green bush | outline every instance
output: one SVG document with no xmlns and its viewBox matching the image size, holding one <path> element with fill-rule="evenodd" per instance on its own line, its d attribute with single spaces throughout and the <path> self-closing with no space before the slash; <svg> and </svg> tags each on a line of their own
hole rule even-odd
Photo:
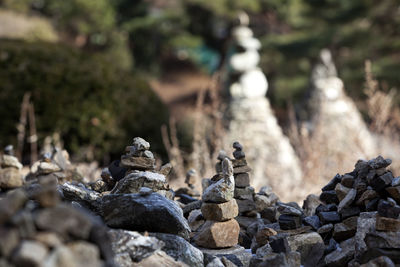
<svg viewBox="0 0 400 267">
<path fill-rule="evenodd" d="M 168 115 L 166 109 L 144 80 L 139 75 L 122 71 L 118 66 L 118 62 L 107 57 L 92 55 L 63 45 L 38 42 L 34 43 L 25 43 L 20 41 L 0 40 L 0 115 L 2 122 L 0 129 L 0 144 L 3 148 L 8 143 L 16 144 L 16 125 L 19 119 L 20 107 L 24 93 L 30 90 L 35 109 L 37 128 L 40 139 L 56 131 L 61 134 L 65 147 L 73 153 L 77 153 L 82 147 L 91 147 L 97 159 L 101 159 L 105 154 L 112 153 L 120 154 L 124 146 L 128 144 L 134 136 L 141 136 L 149 140 L 157 153 L 163 152 L 160 134 L 160 126 L 166 119 Z"/>
</svg>

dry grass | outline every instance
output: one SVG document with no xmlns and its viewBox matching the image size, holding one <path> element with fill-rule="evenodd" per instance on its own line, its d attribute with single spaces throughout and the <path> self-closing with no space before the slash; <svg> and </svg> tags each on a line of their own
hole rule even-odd
<svg viewBox="0 0 400 267">
<path fill-rule="evenodd" d="M 215 162 L 220 148 L 222 147 L 224 134 L 223 121 L 223 106 L 219 94 L 220 73 L 218 71 L 212 78 L 208 86 L 197 93 L 196 106 L 194 113 L 192 136 L 193 137 L 191 153 L 186 155 L 182 152 L 178 142 L 175 119 L 171 118 L 169 128 L 170 130 L 168 134 L 167 126 L 163 125 L 161 129 L 165 147 L 168 152 L 169 158 L 175 172 L 171 176 L 170 183 L 173 188 L 184 186 L 184 183 L 186 170 L 195 169 L 197 173 L 197 181 L 195 186 L 200 190 L 201 184 L 201 178 L 208 177 L 212 177 L 215 173 Z M 207 96 L 209 99 L 209 103 L 206 103 Z"/>
</svg>

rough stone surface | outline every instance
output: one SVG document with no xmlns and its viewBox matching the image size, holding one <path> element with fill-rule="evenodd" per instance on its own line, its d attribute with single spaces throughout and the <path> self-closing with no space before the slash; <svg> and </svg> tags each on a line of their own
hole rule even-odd
<svg viewBox="0 0 400 267">
<path fill-rule="evenodd" d="M 35 217 L 35 223 L 39 229 L 50 231 L 57 233 L 61 236 L 66 238 L 70 236 L 77 238 L 80 238 L 85 240 L 89 238 L 91 230 L 93 226 L 93 222 L 89 217 L 75 209 L 69 206 L 63 204 L 59 204 L 59 205 L 55 207 L 42 210 L 37 213 Z"/>
<path fill-rule="evenodd" d="M 323 203 L 319 200 L 319 197 L 313 194 L 311 194 L 307 196 L 303 203 L 303 208 L 305 216 L 311 216 L 315 214 L 315 211 L 318 206 Z"/>
<path fill-rule="evenodd" d="M 164 242 L 165 245 L 161 249 L 177 261 L 183 262 L 190 266 L 199 267 L 203 266 L 203 253 L 198 249 L 193 246 L 188 242 L 184 239 L 178 236 L 170 234 L 158 233 L 151 233 L 150 235 L 155 237 L 160 240 Z"/>
<path fill-rule="evenodd" d="M 14 256 L 13 257 L 13 263 L 17 265 L 18 266 L 41 266 L 42 263 L 45 259 L 47 255 L 48 251 L 46 247 L 40 243 L 39 242 L 31 241 L 23 241 L 17 250 Z"/>
<path fill-rule="evenodd" d="M 235 199 L 233 199 L 229 201 L 224 203 L 203 203 L 201 209 L 203 216 L 206 220 L 221 221 L 225 221 L 231 219 L 235 217 L 239 214 L 239 209 Z"/>
<path fill-rule="evenodd" d="M 108 226 L 115 228 L 120 228 L 128 230 L 146 231 L 170 233 L 179 235 L 186 239 L 189 239 L 190 228 L 186 220 L 183 216 L 182 209 L 174 202 L 156 193 L 153 193 L 147 196 L 142 196 L 138 194 L 127 194 L 117 195 L 115 194 L 107 195 L 102 198 L 101 211 L 104 220 Z"/>
<path fill-rule="evenodd" d="M 355 242 L 354 238 L 351 238 L 340 243 L 339 248 L 327 255 L 324 260 L 327 267 L 328 266 L 333 266 L 331 267 L 340 266 L 346 266 L 349 261 L 353 258 L 354 254 L 354 246 Z"/>
<path fill-rule="evenodd" d="M 376 230 L 381 231 L 400 231 L 400 220 L 398 219 L 389 218 L 378 216 L 377 215 L 376 222 Z"/>
<path fill-rule="evenodd" d="M 130 168 L 137 170 L 150 170 L 154 169 L 155 159 L 146 157 L 136 157 L 126 156 L 122 156 L 121 159 L 120 165 L 121 167 Z"/>
<path fill-rule="evenodd" d="M 187 265 L 181 262 L 178 262 L 164 252 L 162 251 L 156 251 L 155 253 L 139 262 L 140 263 L 134 263 L 130 266 L 135 267 L 187 267 Z"/>
<path fill-rule="evenodd" d="M 235 184 L 233 174 L 233 168 L 231 163 L 228 158 L 223 160 L 222 164 L 223 178 L 214 183 L 207 187 L 202 196 L 202 200 L 206 202 L 212 202 L 221 203 L 226 202 L 232 200 L 234 196 L 234 192 Z"/>
<path fill-rule="evenodd" d="M 16 157 L 9 155 L 3 155 L 1 159 L 1 167 L 4 168 L 12 167 L 17 169 L 20 170 L 21 170 L 23 166 L 18 160 Z"/>
<path fill-rule="evenodd" d="M 209 248 L 221 248 L 232 247 L 238 243 L 238 238 L 240 229 L 239 225 L 236 220 L 232 219 L 224 222 L 206 221 L 194 238 L 194 242 L 199 246 Z"/>
<path fill-rule="evenodd" d="M 244 188 L 248 186 L 250 186 L 250 177 L 248 173 L 241 173 L 243 174 L 238 174 L 234 176 L 235 180 L 235 186 L 238 187 Z"/>
<path fill-rule="evenodd" d="M 161 249 L 164 245 L 163 242 L 154 237 L 144 236 L 137 232 L 124 230 L 118 230 L 110 229 L 108 233 L 112 242 L 111 242 L 114 253 L 118 263 L 118 258 L 122 257 L 127 254 L 130 259 L 135 262 L 138 262 L 145 258 L 149 256 L 156 251 Z"/>
<path fill-rule="evenodd" d="M 23 179 L 18 169 L 14 168 L 7 168 L 3 169 L 0 169 L 0 188 L 5 189 L 10 189 L 19 187 L 23 185 Z"/>
<path fill-rule="evenodd" d="M 297 235 L 293 235 L 288 237 L 288 243 L 292 251 L 296 251 L 300 252 L 301 256 L 301 261 L 302 263 L 306 262 L 308 257 L 316 256 L 320 258 L 316 260 L 318 262 L 321 257 L 322 257 L 324 249 L 322 237 L 319 234 L 315 232 L 310 232 L 312 233 L 306 233 Z M 312 255 L 316 253 L 319 255 Z M 318 247 L 315 246 L 319 243 Z M 320 249 L 315 249 L 318 248 Z"/>
<path fill-rule="evenodd" d="M 147 171 L 142 171 L 140 172 L 134 172 L 129 174 L 124 178 L 120 180 L 111 192 L 111 194 L 121 194 L 138 193 L 142 187 L 150 188 L 155 192 L 159 190 L 169 190 L 168 185 L 166 182 L 165 176 L 161 174 Z"/>
</svg>

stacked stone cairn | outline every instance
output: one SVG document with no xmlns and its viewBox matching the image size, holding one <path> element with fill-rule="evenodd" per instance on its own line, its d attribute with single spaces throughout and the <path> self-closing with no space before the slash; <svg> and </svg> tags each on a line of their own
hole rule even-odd
<svg viewBox="0 0 400 267">
<path fill-rule="evenodd" d="M 154 192 L 156 192 L 171 199 L 174 197 L 173 193 L 169 190 L 169 186 L 167 182 L 166 177 L 163 173 L 163 169 L 157 172 L 155 169 L 155 160 L 152 152 L 150 150 L 150 144 L 139 136 L 133 139 L 133 145 L 126 147 L 126 154 L 121 156 L 121 160 L 118 167 L 126 169 L 125 176 L 121 179 L 120 179 L 110 193 L 112 194 L 139 193 L 142 187 L 150 188 Z"/>
<path fill-rule="evenodd" d="M 240 227 L 236 220 L 234 219 L 238 214 L 238 206 L 234 197 L 234 189 L 235 185 L 232 165 L 229 159 L 225 158 L 222 162 L 222 177 L 217 181 L 211 184 L 204 192 L 202 196 L 203 203 L 201 207 L 202 214 L 206 221 L 194 237 L 194 242 L 201 247 L 215 249 L 232 247 L 237 245 Z"/>
<path fill-rule="evenodd" d="M 8 190 L 22 186 L 24 182 L 23 178 L 21 173 L 22 165 L 14 155 L 13 146 L 9 145 L 4 149 L 4 153 L 1 157 L 0 162 L 1 166 L 0 171 L 0 192 Z"/>
<path fill-rule="evenodd" d="M 250 178 L 249 173 L 251 169 L 247 164 L 243 147 L 238 141 L 233 143 L 233 147 L 235 150 L 233 153 L 234 159 L 232 160 L 233 170 L 235 181 L 235 188 L 234 197 L 238 203 L 239 209 L 239 213 L 241 216 L 252 217 L 256 217 L 255 209 L 255 205 L 253 197 L 255 193 L 254 188 L 250 186 Z"/>
</svg>

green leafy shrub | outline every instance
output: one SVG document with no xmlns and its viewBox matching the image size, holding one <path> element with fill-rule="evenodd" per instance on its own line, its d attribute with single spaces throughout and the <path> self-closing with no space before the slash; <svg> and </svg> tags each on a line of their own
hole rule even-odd
<svg viewBox="0 0 400 267">
<path fill-rule="evenodd" d="M 142 136 L 151 142 L 156 152 L 162 153 L 162 144 L 160 134 L 160 126 L 166 119 L 168 115 L 167 110 L 150 88 L 147 82 L 136 74 L 124 72 L 118 67 L 118 63 L 107 57 L 92 55 L 63 45 L 38 42 L 34 43 L 25 43 L 20 41 L 0 40 L 0 116 L 2 120 L 0 131 L 0 146 L 10 143 L 16 144 L 16 125 L 19 119 L 20 107 L 24 93 L 30 90 L 35 108 L 36 119 L 39 139 L 56 131 L 60 133 L 67 149 L 75 153 L 84 147 L 90 147 L 96 158 L 101 159 L 105 152 L 120 154 L 124 146 L 129 143 L 134 136 Z"/>
</svg>

